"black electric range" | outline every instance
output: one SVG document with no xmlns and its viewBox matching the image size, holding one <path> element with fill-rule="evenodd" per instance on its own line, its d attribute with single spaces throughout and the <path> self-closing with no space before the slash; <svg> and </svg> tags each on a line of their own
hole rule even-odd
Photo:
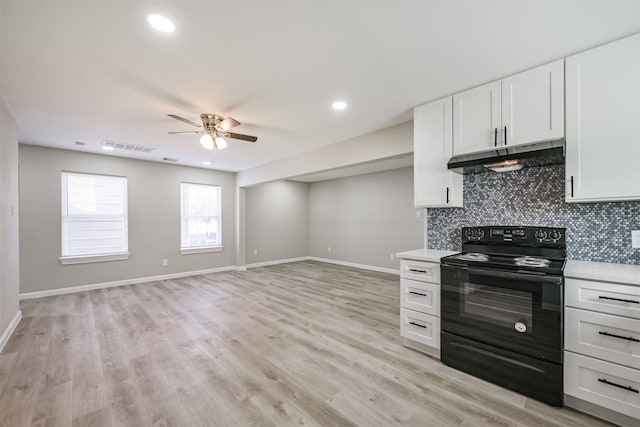
<svg viewBox="0 0 640 427">
<path fill-rule="evenodd" d="M 462 229 L 462 253 L 441 258 L 441 356 L 443 363 L 555 406 L 561 406 L 563 397 L 563 270 L 566 258 L 566 232 L 565 228 L 492 226 L 488 227 L 466 227 Z"/>
</svg>

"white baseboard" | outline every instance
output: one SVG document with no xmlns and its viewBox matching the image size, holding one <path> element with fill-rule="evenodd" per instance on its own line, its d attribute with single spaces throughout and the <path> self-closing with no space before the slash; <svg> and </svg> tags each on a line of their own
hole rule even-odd
<svg viewBox="0 0 640 427">
<path fill-rule="evenodd" d="M 363 269 L 386 273 L 400 275 L 400 270 L 393 269 L 361 264 L 341 261 L 323 258 L 315 257 L 310 256 L 306 258 L 309 260 L 328 263 L 350 267 Z"/>
<path fill-rule="evenodd" d="M 293 258 L 287 259 L 283 259 L 271 261 L 262 262 L 258 263 L 247 264 L 245 268 L 254 268 L 267 266 L 281 264 L 294 262 L 305 261 L 309 259 L 309 257 L 303 257 Z"/>
<path fill-rule="evenodd" d="M 145 277 L 108 282 L 93 284 L 68 287 L 50 290 L 24 293 L 20 293 L 20 300 L 32 299 L 87 291 L 149 282 L 179 278 L 226 271 L 243 271 L 247 269 L 279 264 L 310 260 L 363 269 L 393 274 L 400 274 L 399 270 L 390 269 L 367 265 L 340 261 L 322 258 L 305 256 L 307 257 L 302 257 L 278 260 L 249 264 L 245 266 L 231 266 L 163 275 Z"/>
<path fill-rule="evenodd" d="M 9 339 L 15 330 L 19 323 L 22 318 L 22 314 L 20 309 L 15 315 L 11 321 L 6 329 L 0 337 L 0 354 L 9 340 Z"/>
<path fill-rule="evenodd" d="M 20 300 L 40 298 L 50 296 L 60 295 L 114 287 L 142 283 L 164 280 L 207 274 L 226 271 L 237 270 L 237 266 L 227 266 L 225 267 L 216 268 L 194 271 L 184 272 L 162 275 L 145 277 L 108 282 L 86 285 L 75 286 L 44 291 L 29 292 L 20 294 Z"/>
</svg>

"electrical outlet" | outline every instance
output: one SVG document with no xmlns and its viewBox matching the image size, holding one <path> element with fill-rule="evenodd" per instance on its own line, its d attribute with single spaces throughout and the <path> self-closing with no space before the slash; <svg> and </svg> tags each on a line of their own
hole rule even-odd
<svg viewBox="0 0 640 427">
<path fill-rule="evenodd" d="M 256 256 L 258 255 L 258 250 L 256 249 L 253 250 L 253 255 Z"/>
<path fill-rule="evenodd" d="M 636 249 L 640 249 L 640 230 L 634 230 L 631 232 L 632 238 L 632 248 Z"/>
<path fill-rule="evenodd" d="M 168 265 L 168 261 L 167 259 L 163 259 L 162 261 L 162 265 L 163 267 L 167 267 Z"/>
<path fill-rule="evenodd" d="M 395 258 L 394 254 L 392 252 L 390 255 L 390 260 L 394 260 Z"/>
<path fill-rule="evenodd" d="M 327 250 L 329 254 L 330 253 L 332 252 L 332 248 L 329 246 Z"/>
</svg>

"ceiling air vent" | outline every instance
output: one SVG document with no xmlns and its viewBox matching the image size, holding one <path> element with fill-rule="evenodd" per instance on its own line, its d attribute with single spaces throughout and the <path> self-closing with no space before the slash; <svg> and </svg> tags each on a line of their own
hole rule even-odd
<svg viewBox="0 0 640 427">
<path fill-rule="evenodd" d="M 149 153 L 155 149 L 155 148 L 146 147 L 137 145 L 121 143 L 116 141 L 108 140 L 102 140 L 102 147 L 109 147 L 115 150 L 122 150 L 134 152 L 145 153 Z"/>
<path fill-rule="evenodd" d="M 173 162 L 177 162 L 180 160 L 172 158 L 164 157 L 163 159 L 164 161 Z"/>
</svg>

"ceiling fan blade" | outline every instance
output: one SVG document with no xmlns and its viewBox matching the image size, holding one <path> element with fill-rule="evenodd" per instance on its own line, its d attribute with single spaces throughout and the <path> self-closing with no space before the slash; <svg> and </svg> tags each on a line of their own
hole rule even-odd
<svg viewBox="0 0 640 427">
<path fill-rule="evenodd" d="M 255 142 L 257 141 L 257 137 L 253 136 L 235 133 L 228 132 L 223 136 L 235 139 L 242 140 L 250 142 Z"/>
<path fill-rule="evenodd" d="M 173 132 L 168 132 L 168 134 L 199 134 L 204 133 L 201 131 L 177 131 Z"/>
<path fill-rule="evenodd" d="M 241 124 L 240 122 L 235 119 L 231 117 L 228 117 L 217 124 L 218 127 L 224 131 L 227 131 Z"/>
<path fill-rule="evenodd" d="M 168 114 L 168 116 L 175 119 L 189 124 L 196 127 L 202 127 L 201 124 L 198 124 L 194 122 L 179 116 L 171 114 Z"/>
</svg>

